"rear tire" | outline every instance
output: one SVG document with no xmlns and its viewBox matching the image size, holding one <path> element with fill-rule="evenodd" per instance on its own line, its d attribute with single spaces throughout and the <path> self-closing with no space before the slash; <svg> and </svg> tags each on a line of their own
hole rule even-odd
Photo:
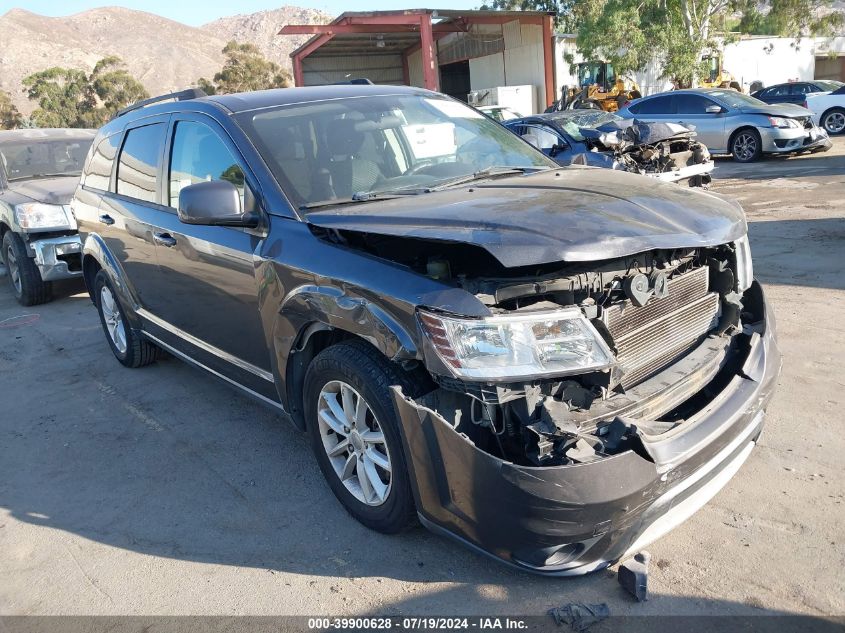
<svg viewBox="0 0 845 633">
<path fill-rule="evenodd" d="M 376 531 L 388 534 L 400 532 L 414 525 L 416 513 L 409 475 L 390 389 L 390 385 L 400 385 L 406 395 L 414 395 L 416 389 L 409 377 L 383 357 L 378 351 L 362 341 L 348 341 L 331 346 L 316 356 L 308 368 L 304 384 L 304 401 L 307 430 L 318 464 L 334 494 L 346 510 L 362 524 Z"/>
<path fill-rule="evenodd" d="M 735 133 L 731 141 L 730 148 L 734 161 L 741 163 L 749 163 L 758 160 L 762 154 L 762 142 L 760 134 L 756 129 L 750 128 L 744 128 Z"/>
<path fill-rule="evenodd" d="M 160 348 L 143 339 L 140 334 L 132 329 L 125 318 L 125 314 L 112 284 L 104 270 L 100 270 L 97 274 L 94 281 L 94 296 L 96 305 L 107 341 L 116 359 L 125 366 L 131 368 L 137 368 L 151 364 L 163 356 Z"/>
<path fill-rule="evenodd" d="M 51 300 L 52 293 L 52 283 L 42 281 L 40 272 L 33 259 L 29 256 L 24 242 L 18 235 L 11 231 L 7 231 L 2 240 L 2 255 L 10 282 L 10 286 L 17 301 L 24 306 L 31 306 L 45 303 Z"/>
<path fill-rule="evenodd" d="M 821 125 L 829 135 L 836 135 L 845 133 L 845 109 L 841 108 L 833 108 L 823 114 L 820 120 Z"/>
</svg>

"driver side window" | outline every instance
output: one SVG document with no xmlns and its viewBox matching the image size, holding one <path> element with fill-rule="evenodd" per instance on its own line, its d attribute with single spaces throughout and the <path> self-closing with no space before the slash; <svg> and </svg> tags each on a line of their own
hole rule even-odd
<svg viewBox="0 0 845 633">
<path fill-rule="evenodd" d="M 169 207 L 178 208 L 179 194 L 182 189 L 190 185 L 205 181 L 224 180 L 231 182 L 238 190 L 241 198 L 242 208 L 248 211 L 254 198 L 247 190 L 244 173 L 238 161 L 215 132 L 205 124 L 191 121 L 177 121 L 172 144 L 169 177 Z"/>
<path fill-rule="evenodd" d="M 545 127 L 537 125 L 528 125 L 523 128 L 522 136 L 537 147 L 546 155 L 551 155 L 564 144 L 559 135 Z"/>
</svg>

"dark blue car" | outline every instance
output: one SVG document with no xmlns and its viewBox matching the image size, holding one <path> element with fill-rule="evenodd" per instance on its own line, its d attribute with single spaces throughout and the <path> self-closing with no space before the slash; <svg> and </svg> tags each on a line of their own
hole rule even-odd
<svg viewBox="0 0 845 633">
<path fill-rule="evenodd" d="M 845 85 L 843 82 L 831 80 L 814 80 L 806 82 L 794 82 L 778 84 L 753 92 L 752 96 L 768 104 L 776 104 L 787 103 L 801 105 L 805 102 L 807 94 L 833 91 Z"/>
</svg>

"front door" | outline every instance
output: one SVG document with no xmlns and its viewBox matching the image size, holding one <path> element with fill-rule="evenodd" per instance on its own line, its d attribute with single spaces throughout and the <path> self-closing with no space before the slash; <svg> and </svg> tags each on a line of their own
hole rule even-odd
<svg viewBox="0 0 845 633">
<path fill-rule="evenodd" d="M 718 107 L 724 110 L 719 104 L 708 98 L 694 93 L 681 93 L 673 95 L 674 109 L 677 122 L 685 126 L 694 127 L 697 134 L 697 140 L 705 145 L 713 152 L 723 151 L 727 150 L 725 135 L 725 112 L 707 112 L 708 108 Z"/>
<path fill-rule="evenodd" d="M 270 356 L 258 309 L 258 294 L 254 255 L 263 237 L 259 232 L 240 228 L 188 225 L 179 221 L 177 210 L 180 190 L 189 185 L 208 180 L 228 180 L 239 188 L 245 209 L 255 204 L 254 186 L 242 159 L 224 131 L 211 119 L 201 122 L 174 115 L 169 133 L 163 176 L 165 180 L 162 193 L 168 211 L 158 219 L 156 248 L 159 271 L 155 299 L 150 305 L 148 319 L 187 354 L 218 372 L 263 395 L 277 399 L 271 369 Z"/>
</svg>

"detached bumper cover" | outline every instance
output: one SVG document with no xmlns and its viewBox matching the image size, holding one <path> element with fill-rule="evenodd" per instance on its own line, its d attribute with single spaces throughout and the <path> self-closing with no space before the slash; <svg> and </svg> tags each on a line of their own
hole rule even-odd
<svg viewBox="0 0 845 633">
<path fill-rule="evenodd" d="M 394 397 L 421 521 L 432 530 L 449 535 L 478 550 L 524 570 L 553 575 L 578 575 L 604 568 L 654 541 L 690 516 L 718 492 L 748 457 L 763 427 L 763 411 L 772 394 L 781 363 L 770 311 L 766 306 L 764 332 L 751 334 L 749 351 L 740 373 L 702 410 L 674 430 L 648 440 L 649 460 L 631 450 L 590 463 L 548 467 L 525 467 L 506 462 L 482 451 L 452 428 L 442 416 L 406 398 L 395 388 Z"/>
<path fill-rule="evenodd" d="M 42 280 L 49 281 L 79 277 L 82 275 L 81 260 L 82 245 L 79 235 L 74 235 L 54 238 L 36 239 L 29 241 L 29 247 L 33 250 L 35 262 L 41 274 Z"/>
</svg>

